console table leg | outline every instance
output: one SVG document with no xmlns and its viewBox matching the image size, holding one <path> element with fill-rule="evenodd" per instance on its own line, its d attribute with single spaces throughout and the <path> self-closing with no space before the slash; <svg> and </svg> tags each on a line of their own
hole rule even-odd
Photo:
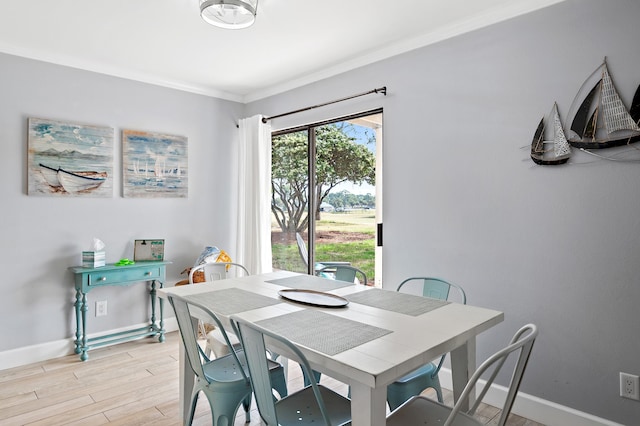
<svg viewBox="0 0 640 426">
<path fill-rule="evenodd" d="M 80 326 L 81 316 L 82 294 L 80 291 L 76 291 L 76 300 L 74 304 L 75 309 L 76 325 L 76 332 L 75 334 L 76 338 L 74 342 L 75 346 L 74 351 L 76 354 L 80 354 L 81 350 L 80 351 L 81 343 L 81 331 Z"/>
<path fill-rule="evenodd" d="M 85 362 L 88 358 L 88 354 L 87 339 L 86 318 L 88 309 L 87 298 L 86 293 L 82 293 L 81 312 L 81 322 L 82 330 L 81 334 L 82 334 L 81 340 L 82 342 L 80 359 Z"/>
<path fill-rule="evenodd" d="M 159 324 L 159 334 L 158 338 L 159 342 L 164 342 L 165 340 L 164 332 L 165 334 L 163 317 L 164 307 L 164 300 L 161 298 L 159 298 L 159 311 L 160 309 L 159 316 L 160 319 Z M 161 281 L 160 283 L 160 287 L 162 290 L 163 286 L 163 284 Z"/>
<path fill-rule="evenodd" d="M 151 327 L 153 330 L 156 326 L 155 307 L 156 309 L 156 281 L 154 280 L 152 281 L 151 282 L 150 290 L 151 308 Z"/>
</svg>

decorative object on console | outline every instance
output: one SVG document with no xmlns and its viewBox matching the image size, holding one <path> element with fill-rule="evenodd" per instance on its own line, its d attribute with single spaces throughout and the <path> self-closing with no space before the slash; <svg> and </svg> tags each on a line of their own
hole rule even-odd
<svg viewBox="0 0 640 426">
<path fill-rule="evenodd" d="M 135 240 L 134 245 L 134 261 L 164 261 L 164 239 L 147 239 L 145 240 Z"/>
</svg>

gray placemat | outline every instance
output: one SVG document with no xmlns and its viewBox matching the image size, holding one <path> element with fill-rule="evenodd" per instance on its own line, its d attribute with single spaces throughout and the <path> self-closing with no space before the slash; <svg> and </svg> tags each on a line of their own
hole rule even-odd
<svg viewBox="0 0 640 426">
<path fill-rule="evenodd" d="M 276 299 L 235 288 L 210 291 L 203 293 L 185 296 L 185 299 L 192 300 L 205 306 L 214 312 L 218 313 L 225 316 L 237 313 L 282 303 L 281 299 Z"/>
<path fill-rule="evenodd" d="M 392 332 L 388 330 L 311 309 L 305 309 L 276 317 L 256 322 L 261 326 L 296 343 L 329 355 L 334 355 L 381 337 Z"/>
<path fill-rule="evenodd" d="M 271 280 L 267 282 L 286 287 L 296 289 L 307 289 L 319 291 L 329 291 L 344 287 L 355 285 L 354 283 L 343 281 L 328 279 L 310 275 L 300 275 L 296 276 Z"/>
<path fill-rule="evenodd" d="M 352 302 L 394 312 L 413 316 L 417 316 L 446 305 L 451 302 L 441 300 L 398 292 L 374 288 L 369 290 L 343 296 L 351 302 Z"/>
</svg>

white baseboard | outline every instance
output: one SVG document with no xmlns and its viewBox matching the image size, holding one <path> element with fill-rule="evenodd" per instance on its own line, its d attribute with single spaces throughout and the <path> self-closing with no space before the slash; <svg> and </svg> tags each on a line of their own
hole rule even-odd
<svg viewBox="0 0 640 426">
<path fill-rule="evenodd" d="M 74 337 L 66 339 L 39 344 L 0 352 L 0 370 L 7 369 L 61 357 L 74 354 Z M 140 324 L 138 325 L 90 335 L 87 337 L 98 337 L 107 334 L 126 331 L 132 329 L 143 327 L 148 324 Z M 170 332 L 178 330 L 177 321 L 173 317 L 164 320 L 164 327 L 166 332 Z"/>
<path fill-rule="evenodd" d="M 518 392 L 512 411 L 515 414 L 548 426 L 623 426 L 623 425 L 549 401 L 522 392 Z M 483 401 L 494 406 L 501 406 L 504 402 L 506 397 L 507 391 L 505 387 L 494 384 L 484 397 Z M 442 368 L 439 375 L 440 382 L 442 387 L 448 389 L 452 389 L 451 369 Z"/>
</svg>

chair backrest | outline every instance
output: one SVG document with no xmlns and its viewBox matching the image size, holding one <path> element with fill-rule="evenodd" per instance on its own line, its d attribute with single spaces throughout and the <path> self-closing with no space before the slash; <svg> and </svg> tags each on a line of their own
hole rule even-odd
<svg viewBox="0 0 640 426">
<path fill-rule="evenodd" d="M 322 276 L 322 274 L 329 272 L 334 274 L 336 280 L 344 281 L 349 282 L 356 282 L 357 277 L 361 284 L 367 285 L 367 277 L 365 273 L 361 270 L 353 266 L 349 265 L 340 265 L 334 264 L 332 265 L 327 265 L 317 270 L 316 269 L 316 273 Z"/>
<path fill-rule="evenodd" d="M 189 282 L 194 284 L 194 274 L 200 271 L 204 272 L 205 281 L 212 281 L 224 279 L 229 277 L 233 268 L 235 268 L 234 274 L 235 273 L 237 277 L 239 273 L 243 276 L 247 276 L 251 274 L 249 272 L 242 264 L 231 262 L 208 262 L 192 268 L 189 273 Z"/>
<path fill-rule="evenodd" d="M 277 341 L 286 346 L 292 352 L 286 356 L 299 363 L 305 375 L 309 378 L 319 408 L 327 426 L 331 425 L 324 401 L 308 360 L 294 344 L 284 337 L 271 332 L 255 324 L 232 315 L 231 321 L 235 331 L 240 338 L 243 346 L 256 403 L 261 417 L 267 426 L 277 426 L 278 422 L 267 361 L 265 340 L 265 336 Z"/>
<path fill-rule="evenodd" d="M 469 415 L 473 415 L 508 358 L 513 354 L 517 358 L 508 387 L 508 393 L 502 408 L 502 411 L 498 426 L 504 426 L 510 413 L 523 376 L 533 345 L 538 334 L 537 326 L 533 324 L 527 324 L 515 333 L 508 346 L 497 352 L 482 363 L 470 378 L 459 399 L 444 425 L 447 426 L 451 425 L 457 413 L 461 411 L 461 406 L 475 390 L 478 381 L 485 373 L 490 372 L 490 375 L 482 389 L 477 395 L 475 402 L 467 412 Z"/>
<path fill-rule="evenodd" d="M 466 294 L 462 288 L 462 287 L 439 278 L 431 277 L 410 277 L 401 282 L 397 289 L 398 292 L 406 283 L 408 289 L 411 284 L 410 283 L 418 283 L 422 288 L 422 296 L 443 300 L 449 300 L 451 287 L 457 290 L 459 296 L 458 301 L 463 304 L 466 304 Z"/>
<path fill-rule="evenodd" d="M 413 284 L 421 286 L 422 296 L 443 300 L 449 300 L 450 292 L 451 288 L 457 289 L 458 295 L 458 301 L 463 304 L 466 304 L 466 294 L 462 287 L 439 278 L 431 277 L 410 277 L 401 282 L 397 289 L 399 293 L 404 285 L 406 285 L 405 290 L 410 289 Z M 441 358 L 432 376 L 437 375 L 442 367 L 446 356 L 446 352 Z"/>
<path fill-rule="evenodd" d="M 299 253 L 303 261 L 305 266 L 308 268 L 309 261 L 308 260 L 308 251 L 306 245 L 306 244 L 300 233 L 296 232 L 296 239 Z"/>
<path fill-rule="evenodd" d="M 238 365 L 242 365 L 220 321 L 216 315 L 206 307 L 176 295 L 169 295 L 168 298 L 171 305 L 173 307 L 187 357 L 188 362 L 194 374 L 201 379 L 208 381 L 203 369 L 203 364 L 210 361 L 198 343 L 197 338 L 197 321 L 195 325 L 192 314 L 195 309 L 202 311 L 211 318 L 206 322 L 213 322 L 218 326 L 231 353 Z M 241 368 L 240 370 L 245 379 L 249 379 Z"/>
</svg>

